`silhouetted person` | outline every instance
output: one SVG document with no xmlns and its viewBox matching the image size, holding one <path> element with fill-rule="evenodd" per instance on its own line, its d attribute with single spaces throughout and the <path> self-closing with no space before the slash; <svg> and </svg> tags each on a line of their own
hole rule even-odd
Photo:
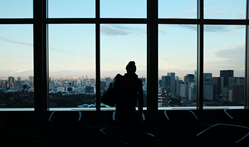
<svg viewBox="0 0 249 147">
<path fill-rule="evenodd" d="M 136 71 L 135 61 L 130 61 L 126 67 L 127 73 L 123 76 L 126 78 L 122 78 L 122 80 L 118 82 L 121 89 L 117 95 L 118 95 L 116 105 L 116 119 L 118 123 L 118 124 L 134 126 L 138 126 L 140 122 L 139 121 L 142 115 L 143 103 L 143 98 L 142 81 L 137 77 L 139 76 L 135 73 Z M 138 100 L 139 104 L 138 102 L 139 113 L 135 113 L 135 108 Z"/>
</svg>

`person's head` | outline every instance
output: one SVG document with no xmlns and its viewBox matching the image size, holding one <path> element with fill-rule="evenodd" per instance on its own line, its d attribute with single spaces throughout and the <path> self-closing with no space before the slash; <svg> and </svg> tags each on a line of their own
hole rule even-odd
<svg viewBox="0 0 249 147">
<path fill-rule="evenodd" d="M 135 73 L 136 71 L 136 66 L 134 61 L 130 61 L 127 65 L 126 67 L 127 73 Z"/>
</svg>

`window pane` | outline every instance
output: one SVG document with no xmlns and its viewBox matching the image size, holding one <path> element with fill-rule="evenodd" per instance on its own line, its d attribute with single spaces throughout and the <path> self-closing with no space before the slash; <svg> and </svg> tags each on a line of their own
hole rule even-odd
<svg viewBox="0 0 249 147">
<path fill-rule="evenodd" d="M 0 5 L 0 18 L 32 18 L 33 16 L 33 0 L 1 0 Z"/>
<path fill-rule="evenodd" d="M 205 40 L 204 45 L 204 56 L 204 86 L 204 106 L 244 106 L 244 90 L 245 56 L 245 26 L 241 26 L 231 25 L 232 26 L 224 25 L 204 25 L 204 36 Z"/>
<path fill-rule="evenodd" d="M 246 0 L 210 0 L 204 2 L 204 18 L 207 19 L 245 19 L 246 15 Z"/>
<path fill-rule="evenodd" d="M 147 1 L 145 0 L 106 0 L 101 0 L 100 3 L 100 17 L 105 18 L 146 18 L 147 16 L 147 12 L 146 14 L 147 8 Z"/>
<path fill-rule="evenodd" d="M 159 25 L 159 81 L 158 92 L 159 90 L 158 99 L 158 107 L 180 107 L 189 106 L 196 107 L 196 91 L 197 87 L 195 78 L 194 77 L 194 70 L 196 70 L 197 64 L 197 25 Z"/>
<path fill-rule="evenodd" d="M 48 17 L 51 18 L 95 18 L 95 0 L 58 0 L 48 0 Z"/>
<path fill-rule="evenodd" d="M 0 68 L 1 66 L 0 75 L 0 108 L 34 108 L 34 84 L 33 61 L 33 25 L 0 25 L 0 33 L 1 31 L 0 38 Z"/>
<path fill-rule="evenodd" d="M 75 25 L 62 24 L 58 25 L 49 25 L 49 108 L 68 107 L 88 107 L 95 106 L 95 99 L 96 95 L 95 88 L 95 25 L 91 24 L 83 25 L 77 24 Z"/>
<path fill-rule="evenodd" d="M 146 66 L 147 60 L 147 56 L 146 52 L 147 50 L 146 46 L 147 42 L 146 31 L 146 25 L 134 24 L 102 24 L 101 27 L 101 94 L 104 89 L 110 82 L 118 73 L 122 75 L 126 74 L 126 66 L 129 61 L 135 61 L 136 67 L 136 73 L 143 83 L 144 107 L 148 106 L 147 105 L 147 89 L 146 76 L 147 64 Z"/>
<path fill-rule="evenodd" d="M 158 17 L 161 18 L 195 18 L 196 20 L 197 16 L 197 0 L 159 0 L 158 3 Z"/>
</svg>

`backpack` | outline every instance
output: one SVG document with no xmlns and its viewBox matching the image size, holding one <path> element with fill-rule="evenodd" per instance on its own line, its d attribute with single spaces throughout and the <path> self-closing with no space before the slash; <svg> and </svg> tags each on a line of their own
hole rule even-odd
<svg viewBox="0 0 249 147">
<path fill-rule="evenodd" d="M 123 77 L 122 75 L 118 74 L 117 74 L 111 83 L 105 88 L 101 97 L 101 102 L 112 107 L 116 104 L 116 94 L 118 91 L 118 82 L 120 82 L 120 81 Z"/>
</svg>

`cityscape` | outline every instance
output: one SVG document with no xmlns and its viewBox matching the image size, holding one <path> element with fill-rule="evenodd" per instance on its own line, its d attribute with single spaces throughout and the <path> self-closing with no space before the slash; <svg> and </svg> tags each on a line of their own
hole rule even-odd
<svg viewBox="0 0 249 147">
<path fill-rule="evenodd" d="M 96 80 L 87 76 L 83 76 L 79 77 L 49 77 L 49 107 L 95 107 L 96 97 Z M 204 106 L 244 106 L 244 77 L 234 77 L 234 70 L 220 70 L 220 77 L 212 77 L 212 73 L 203 73 L 203 92 Z M 158 83 L 158 107 L 177 107 L 196 106 L 197 90 L 197 71 L 195 70 L 193 74 L 186 74 L 182 80 L 174 72 L 170 72 L 166 75 L 159 78 Z M 24 77 L 14 77 L 10 76 L 10 77 L 0 79 L 0 93 L 1 97 L 0 102 L 0 107 L 7 108 L 34 107 L 34 76 Z M 105 77 L 100 80 L 100 92 L 103 93 L 105 87 L 111 83 L 113 78 Z M 143 84 L 144 102 L 144 107 L 147 107 L 147 81 L 146 77 L 140 77 Z M 110 107 L 108 106 L 101 103 L 101 107 Z"/>
</svg>

